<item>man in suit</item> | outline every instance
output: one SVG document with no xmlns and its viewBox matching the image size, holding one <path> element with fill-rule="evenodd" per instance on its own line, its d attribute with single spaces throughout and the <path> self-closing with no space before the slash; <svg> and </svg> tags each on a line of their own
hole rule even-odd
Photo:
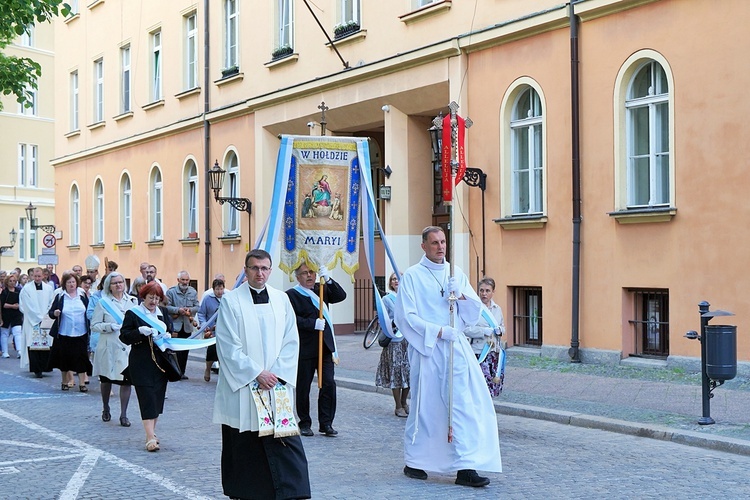
<svg viewBox="0 0 750 500">
<path fill-rule="evenodd" d="M 194 328 L 193 319 L 199 308 L 199 304 L 196 290 L 190 286 L 190 276 L 188 272 L 184 270 L 177 274 L 178 284 L 170 288 L 166 293 L 167 305 L 167 310 L 172 318 L 175 334 L 179 338 L 189 338 Z M 187 349 L 176 353 L 182 373 L 182 379 L 187 381 L 188 377 L 185 374 L 188 353 Z"/>
<path fill-rule="evenodd" d="M 334 366 L 333 355 L 336 351 L 333 328 L 329 318 L 327 304 L 339 303 L 346 299 L 346 293 L 341 286 L 330 277 L 329 272 L 324 266 L 320 268 L 321 277 L 325 279 L 324 298 L 324 318 L 319 320 L 319 289 L 320 285 L 317 281 L 317 274 L 304 263 L 294 271 L 299 285 L 286 291 L 296 315 L 300 341 L 300 349 L 296 388 L 296 405 L 299 418 L 300 433 L 304 436 L 313 436 L 309 399 L 311 383 L 318 366 L 319 346 L 319 330 L 324 330 L 323 361 L 322 373 L 317 373 L 323 384 L 318 397 L 318 413 L 319 431 L 329 437 L 337 436 L 338 432 L 332 427 L 336 408 L 336 387 L 334 379 Z"/>
</svg>

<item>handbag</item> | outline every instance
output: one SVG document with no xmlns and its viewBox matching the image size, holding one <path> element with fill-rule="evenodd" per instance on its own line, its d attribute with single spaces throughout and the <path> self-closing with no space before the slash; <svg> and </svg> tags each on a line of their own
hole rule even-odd
<svg viewBox="0 0 750 500">
<path fill-rule="evenodd" d="M 176 354 L 173 350 L 167 348 L 164 352 L 160 348 L 154 349 L 153 341 L 151 336 L 149 336 L 149 342 L 151 350 L 152 359 L 160 371 L 166 375 L 168 381 L 173 382 L 179 381 L 183 375 L 179 365 Z"/>
<path fill-rule="evenodd" d="M 390 343 L 391 342 L 391 338 L 386 335 L 383 331 L 381 331 L 378 336 L 378 341 L 379 345 L 383 348 L 387 347 Z"/>
</svg>

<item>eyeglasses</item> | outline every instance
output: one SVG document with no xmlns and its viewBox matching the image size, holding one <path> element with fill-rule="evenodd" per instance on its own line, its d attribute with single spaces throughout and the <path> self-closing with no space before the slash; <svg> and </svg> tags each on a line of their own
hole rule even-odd
<svg viewBox="0 0 750 500">
<path fill-rule="evenodd" d="M 124 282 L 122 281 L 118 281 L 120 282 L 110 282 L 111 285 L 124 285 Z"/>
<path fill-rule="evenodd" d="M 300 271 L 295 274 L 298 276 L 309 276 L 317 274 L 315 272 L 311 270 L 306 270 L 308 271 Z"/>
<path fill-rule="evenodd" d="M 254 273 L 260 272 L 265 273 L 267 273 L 271 271 L 271 267 L 261 266 L 263 267 L 255 266 L 246 266 L 246 268 Z"/>
</svg>

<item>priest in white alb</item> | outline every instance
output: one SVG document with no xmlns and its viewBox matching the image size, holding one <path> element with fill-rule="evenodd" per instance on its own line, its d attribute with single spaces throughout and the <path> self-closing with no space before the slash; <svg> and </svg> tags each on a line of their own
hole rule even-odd
<svg viewBox="0 0 750 500">
<path fill-rule="evenodd" d="M 43 270 L 38 267 L 33 269 L 30 278 L 19 294 L 19 309 L 24 314 L 23 325 L 23 337 L 26 345 L 20 347 L 21 357 L 21 369 L 28 369 L 40 379 L 44 371 L 51 371 L 47 366 L 52 339 L 41 327 L 41 323 L 45 318 L 49 318 L 48 313 L 54 298 L 54 291 L 52 285 L 43 282 Z"/>
<path fill-rule="evenodd" d="M 254 249 L 247 254 L 245 262 L 246 283 L 224 294 L 218 313 L 215 331 L 217 354 L 221 367 L 219 374 L 214 405 L 213 422 L 222 424 L 222 446 L 221 469 L 224 494 L 233 498 L 251 499 L 310 498 L 308 466 L 294 415 L 294 386 L 297 374 L 299 340 L 295 314 L 286 293 L 266 285 L 272 263 L 270 255 L 263 250 Z"/>
<path fill-rule="evenodd" d="M 402 277 L 396 301 L 395 322 L 409 344 L 408 350 L 411 369 L 410 380 L 412 399 L 405 429 L 404 441 L 405 475 L 415 479 L 427 479 L 426 470 L 442 473 L 456 473 L 456 484 L 475 487 L 487 486 L 490 482 L 489 478 L 478 475 L 476 471 L 502 472 L 496 414 L 480 367 L 467 339 L 462 332 L 465 326 L 477 324 L 482 304 L 464 273 L 454 266 L 454 278 L 450 277 L 449 263 L 445 260 L 446 242 L 444 231 L 437 226 L 428 226 L 422 232 L 422 248 L 425 253 L 419 263 L 409 268 Z M 449 296 L 452 290 L 457 298 L 454 326 L 450 326 Z M 449 410 L 452 416 L 452 442 L 448 442 Z M 449 369 L 449 355 L 452 348 L 454 353 L 453 370 Z M 452 408 L 449 404 L 449 387 L 452 382 Z"/>
</svg>

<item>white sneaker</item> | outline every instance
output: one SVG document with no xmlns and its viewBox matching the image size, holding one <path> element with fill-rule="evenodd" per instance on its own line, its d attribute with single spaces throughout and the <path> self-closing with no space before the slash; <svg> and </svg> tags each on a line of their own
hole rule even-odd
<svg viewBox="0 0 750 500">
<path fill-rule="evenodd" d="M 21 355 L 19 352 L 17 355 L 17 359 L 21 359 Z"/>
<path fill-rule="evenodd" d="M 2 356 L 2 358 L 10 358 L 9 354 L 7 353 L 3 353 Z"/>
</svg>

